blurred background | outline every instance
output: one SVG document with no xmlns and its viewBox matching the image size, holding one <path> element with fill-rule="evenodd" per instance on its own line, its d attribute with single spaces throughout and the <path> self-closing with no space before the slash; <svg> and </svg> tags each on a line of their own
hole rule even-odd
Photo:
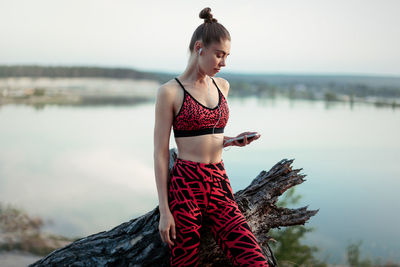
<svg viewBox="0 0 400 267">
<path fill-rule="evenodd" d="M 230 84 L 229 96 L 230 118 L 224 134 L 234 136 L 245 131 L 259 131 L 262 135 L 260 139 L 246 147 L 235 147 L 223 152 L 224 163 L 234 191 L 243 189 L 263 170 L 267 171 L 282 158 L 295 159 L 293 165 L 307 175 L 304 183 L 282 196 L 282 205 L 296 207 L 307 206 L 320 211 L 304 225 L 270 230 L 278 241 L 273 248 L 282 266 L 400 266 L 400 216 L 398 212 L 400 177 L 398 162 L 400 158 L 400 33 L 399 0 L 278 1 L 128 1 L 0 0 L 0 193 L 0 266 L 26 266 L 55 249 L 81 237 L 107 230 L 145 213 L 158 205 L 153 165 L 153 142 L 155 97 L 158 86 L 183 73 L 189 58 L 188 46 L 193 32 L 202 22 L 198 13 L 205 7 L 210 7 L 215 18 L 228 29 L 232 38 L 230 55 L 226 66 L 216 75 L 227 79 Z M 177 147 L 171 132 L 170 147 Z"/>
</svg>

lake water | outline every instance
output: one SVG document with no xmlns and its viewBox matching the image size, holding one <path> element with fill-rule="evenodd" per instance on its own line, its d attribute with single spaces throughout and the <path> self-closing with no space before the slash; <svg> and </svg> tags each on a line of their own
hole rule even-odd
<svg viewBox="0 0 400 267">
<path fill-rule="evenodd" d="M 293 168 L 303 168 L 301 173 L 306 174 L 306 181 L 296 187 L 296 192 L 303 196 L 297 207 L 308 205 L 310 209 L 320 209 L 316 216 L 312 217 L 306 226 L 316 227 L 315 231 L 308 233 L 304 242 L 319 247 L 321 260 L 329 255 L 328 261 L 332 263 L 345 263 L 345 248 L 351 242 L 362 240 L 362 255 L 400 262 L 400 218 L 398 205 L 400 201 L 400 170 L 398 162 L 400 158 L 400 109 L 379 108 L 366 104 L 327 103 L 320 101 L 312 101 L 281 99 L 229 98 L 230 118 L 224 133 L 229 136 L 234 136 L 244 131 L 257 131 L 262 134 L 261 138 L 245 147 L 235 147 L 223 152 L 224 163 L 234 191 L 244 188 L 263 170 L 268 170 L 282 158 L 294 159 Z M 158 203 L 153 167 L 154 101 L 133 106 L 71 107 L 46 106 L 43 110 L 21 105 L 9 105 L 0 107 L 0 202 L 13 204 L 25 210 L 30 214 L 41 216 L 47 222 L 46 231 L 69 236 L 84 236 L 106 230 L 147 212 L 155 207 Z M 170 147 L 176 147 L 172 132 Z"/>
</svg>

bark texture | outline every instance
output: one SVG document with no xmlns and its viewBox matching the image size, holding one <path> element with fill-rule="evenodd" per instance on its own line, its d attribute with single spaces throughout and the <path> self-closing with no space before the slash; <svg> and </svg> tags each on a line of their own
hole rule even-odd
<svg viewBox="0 0 400 267">
<path fill-rule="evenodd" d="M 162 242 L 158 229 L 159 215 L 158 206 L 147 213 L 115 227 L 108 231 L 104 231 L 85 237 L 53 252 L 29 266 L 164 266 L 168 266 L 168 245 Z M 298 173 L 303 169 L 292 169 L 293 160 L 282 159 L 267 172 L 263 171 L 244 189 L 239 191 L 234 194 L 236 201 L 252 229 L 271 265 L 277 266 L 276 260 L 268 244 L 271 238 L 267 235 L 270 229 L 282 226 L 302 225 L 319 211 L 317 210 L 308 210 L 307 206 L 295 209 L 282 208 L 276 206 L 279 197 L 288 189 L 305 181 L 305 175 Z M 203 226 L 200 253 L 200 266 L 232 266 L 213 239 L 208 228 Z M 172 168 L 177 155 L 175 147 L 170 152 L 169 168 Z"/>
</svg>

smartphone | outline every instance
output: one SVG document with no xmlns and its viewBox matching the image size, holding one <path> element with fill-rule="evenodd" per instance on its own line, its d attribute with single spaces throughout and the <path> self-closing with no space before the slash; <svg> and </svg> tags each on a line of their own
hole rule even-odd
<svg viewBox="0 0 400 267">
<path fill-rule="evenodd" d="M 249 141 L 252 140 L 256 135 L 257 137 L 257 133 L 252 134 L 246 135 L 247 136 L 247 140 Z M 243 143 L 244 141 L 244 136 L 242 136 L 235 139 L 240 143 Z"/>
<path fill-rule="evenodd" d="M 240 143 L 243 143 L 244 139 L 244 136 L 240 136 L 242 137 L 228 139 L 224 144 L 226 144 L 230 142 L 232 142 L 236 140 Z M 250 134 L 246 135 L 248 140 L 252 140 L 254 137 L 258 135 L 258 133 L 253 133 L 255 134 Z"/>
</svg>

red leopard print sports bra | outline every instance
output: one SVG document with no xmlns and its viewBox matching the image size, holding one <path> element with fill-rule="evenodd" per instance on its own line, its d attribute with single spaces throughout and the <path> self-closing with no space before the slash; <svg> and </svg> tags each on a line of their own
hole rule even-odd
<svg viewBox="0 0 400 267">
<path fill-rule="evenodd" d="M 217 106 L 213 108 L 206 107 L 195 99 L 183 86 L 179 80 L 175 78 L 184 91 L 184 97 L 182 105 L 178 113 L 173 117 L 173 129 L 175 138 L 193 136 L 216 133 L 223 133 L 229 118 L 229 109 L 227 101 L 212 77 L 210 77 L 218 90 L 219 97 L 219 101 Z"/>
</svg>

